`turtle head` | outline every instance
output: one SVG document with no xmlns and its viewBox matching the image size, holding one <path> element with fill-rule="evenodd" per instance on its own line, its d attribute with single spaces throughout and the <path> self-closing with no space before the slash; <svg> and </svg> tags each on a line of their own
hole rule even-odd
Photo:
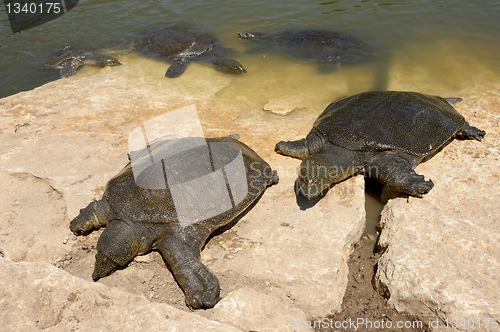
<svg viewBox="0 0 500 332">
<path fill-rule="evenodd" d="M 87 232 L 93 229 L 97 229 L 103 226 L 107 225 L 109 218 L 110 213 L 110 209 L 107 201 L 103 198 L 102 200 L 96 201 L 91 202 L 88 206 L 83 209 L 81 209 L 79 215 L 73 219 L 70 223 L 70 229 L 73 233 L 78 234 Z"/>
<path fill-rule="evenodd" d="M 232 59 L 220 58 L 214 58 L 211 62 L 217 69 L 223 72 L 233 74 L 240 74 L 245 73 L 247 72 L 245 68 L 237 61 Z"/>
<path fill-rule="evenodd" d="M 265 35 L 263 33 L 255 32 L 239 32 L 237 33 L 239 37 L 239 38 L 244 39 L 258 39 Z"/>
</svg>

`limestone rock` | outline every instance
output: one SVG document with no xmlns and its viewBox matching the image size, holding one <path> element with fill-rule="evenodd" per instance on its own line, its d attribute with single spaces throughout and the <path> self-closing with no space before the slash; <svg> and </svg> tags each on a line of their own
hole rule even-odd
<svg viewBox="0 0 500 332">
<path fill-rule="evenodd" d="M 432 159 L 417 167 L 416 171 L 433 180 L 436 186 L 422 199 L 414 198 L 396 198 L 389 201 L 382 212 L 381 223 L 383 227 L 378 245 L 386 250 L 379 262 L 375 280 L 378 290 L 389 298 L 389 302 L 399 311 L 403 310 L 415 315 L 426 321 L 426 317 L 438 318 L 442 324 L 446 320 L 458 319 L 459 325 L 465 319 L 465 326 L 458 326 L 463 330 L 486 330 L 486 318 L 500 318 L 500 208 L 498 204 L 500 193 L 498 189 L 500 178 L 498 168 L 500 164 L 500 112 L 498 107 L 500 100 L 497 94 L 485 96 L 476 91 L 475 97 L 464 98 L 464 102 L 456 106 L 471 124 L 485 130 L 487 135 L 483 142 L 454 140 Z M 469 320 L 476 323 L 468 325 Z"/>
<path fill-rule="evenodd" d="M 299 98 L 290 97 L 288 98 L 278 98 L 269 100 L 267 104 L 264 106 L 264 110 L 269 111 L 275 114 L 282 115 L 284 116 L 297 109 L 300 109 L 306 107 L 304 102 Z"/>
<path fill-rule="evenodd" d="M 237 327 L 245 331 L 273 332 L 286 331 L 294 331 L 293 327 L 295 322 L 305 322 L 307 318 L 304 312 L 298 309 L 294 308 L 291 302 L 281 290 L 275 289 L 268 294 L 263 291 L 256 290 L 251 287 L 245 286 L 229 294 L 216 305 L 212 317 L 217 320 Z M 308 332 L 308 329 L 303 330 Z"/>
<path fill-rule="evenodd" d="M 296 177 L 295 168 L 293 172 L 280 172 L 280 184 L 268 189 L 264 196 L 231 230 L 212 240 L 202 255 L 210 269 L 214 271 L 236 271 L 251 281 L 265 281 L 281 289 L 302 310 L 315 317 L 321 317 L 333 311 L 339 310 L 347 282 L 347 261 L 351 251 L 352 244 L 360 238 L 364 228 L 364 181 L 362 176 L 355 177 L 336 186 L 313 207 L 302 210 L 298 207 L 292 185 Z M 280 171 L 279 164 L 272 163 Z"/>
<path fill-rule="evenodd" d="M 223 331 L 234 332 L 242 330 L 219 322 L 211 321 L 196 314 L 179 310 L 162 303 L 151 303 L 146 298 L 138 296 L 113 288 L 109 288 L 99 283 L 93 283 L 71 275 L 49 264 L 40 262 L 33 263 L 27 262 L 15 263 L 9 260 L 0 258 L 0 295 L 2 299 L 0 303 L 0 326 L 2 331 L 140 331 Z"/>
</svg>

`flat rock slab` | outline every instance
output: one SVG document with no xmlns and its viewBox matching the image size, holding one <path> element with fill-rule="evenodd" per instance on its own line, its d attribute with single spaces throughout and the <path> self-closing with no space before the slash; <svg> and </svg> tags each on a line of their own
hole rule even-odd
<svg viewBox="0 0 500 332">
<path fill-rule="evenodd" d="M 308 103 L 303 99 L 305 98 L 293 97 L 283 98 L 277 98 L 269 100 L 267 104 L 264 105 L 264 110 L 269 111 L 275 114 L 284 116 L 295 110 L 305 108 Z"/>
<path fill-rule="evenodd" d="M 102 230 L 78 238 L 69 231 L 69 221 L 90 202 L 101 197 L 106 183 L 127 163 L 128 134 L 146 121 L 181 107 L 195 104 L 206 136 L 240 135 L 240 139 L 254 149 L 279 172 L 280 183 L 269 188 L 254 207 L 231 228 L 211 238 L 202 252 L 202 261 L 219 277 L 223 299 L 214 309 L 196 312 L 209 322 L 217 320 L 243 330 L 292 331 L 290 322 L 326 315 L 339 309 L 347 282 L 347 262 L 353 243 L 359 239 L 364 227 L 364 182 L 362 176 L 354 177 L 336 186 L 314 205 L 298 201 L 293 189 L 300 160 L 274 154 L 274 145 L 280 139 L 297 139 L 307 134 L 314 119 L 322 110 L 307 115 L 299 121 L 289 116 L 284 118 L 259 110 L 248 116 L 239 116 L 218 102 L 212 103 L 215 94 L 231 84 L 231 76 L 219 74 L 200 76 L 187 72 L 179 79 L 169 80 L 156 71 L 143 75 L 121 66 L 110 70 L 104 69 L 90 76 L 83 74 L 53 82 L 39 88 L 0 100 L 0 176 L 5 194 L 0 199 L 0 231 L 0 249 L 4 265 L 14 273 L 12 279 L 4 274 L 2 288 L 11 300 L 2 302 L 10 326 L 21 329 L 34 327 L 68 330 L 77 325 L 82 331 L 100 323 L 103 330 L 127 330 L 130 317 L 140 319 L 129 326 L 137 330 L 139 322 L 149 331 L 168 323 L 163 314 L 169 305 L 188 313 L 182 292 L 157 252 L 138 257 L 126 266 L 94 284 L 91 280 L 96 244 Z M 48 284 L 54 294 L 44 294 L 47 308 L 27 305 L 37 299 L 35 293 L 21 293 L 22 285 L 31 283 Z M 143 309 L 121 309 L 120 296 L 127 303 L 137 301 Z M 31 266 L 35 271 L 50 272 L 52 277 L 32 279 Z M 65 283 L 89 288 L 84 301 L 79 287 L 67 288 Z M 193 330 L 187 317 L 181 324 L 185 330 Z M 272 307 L 279 311 L 272 320 L 268 315 Z M 158 314 L 160 318 L 152 318 L 151 325 L 146 324 L 150 316 Z M 240 315 L 236 317 L 230 308 L 238 308 Z M 36 317 L 44 317 L 43 323 L 36 322 Z M 22 305 L 16 305 L 12 299 L 18 299 Z M 91 306 L 92 301 L 103 305 Z M 41 263 L 30 265 L 26 261 Z M 15 280 L 27 280 L 24 284 Z"/>
<path fill-rule="evenodd" d="M 493 330 L 492 319 L 500 320 L 500 199 L 500 175 L 498 167 L 500 162 L 500 108 L 499 87 L 494 87 L 488 92 L 476 92 L 464 97 L 464 101 L 456 106 L 471 124 L 486 131 L 487 135 L 483 142 L 454 140 L 433 158 L 417 167 L 416 172 L 433 180 L 435 186 L 423 199 L 413 198 L 397 198 L 389 200 L 382 213 L 381 224 L 383 228 L 378 246 L 386 250 L 379 261 L 375 281 L 377 288 L 398 311 L 406 311 L 417 316 L 434 328 L 443 328 L 447 318 L 450 327 L 454 319 L 460 330 L 476 331 Z"/>
<path fill-rule="evenodd" d="M 14 262 L 0 258 L 0 330 L 5 331 L 137 331 L 197 331 L 236 332 L 241 330 L 226 324 L 209 320 L 196 314 L 177 309 L 163 303 L 153 303 L 144 297 L 131 294 L 116 288 L 110 288 L 98 283 L 94 283 L 72 275 L 47 263 L 41 262 Z"/>
</svg>

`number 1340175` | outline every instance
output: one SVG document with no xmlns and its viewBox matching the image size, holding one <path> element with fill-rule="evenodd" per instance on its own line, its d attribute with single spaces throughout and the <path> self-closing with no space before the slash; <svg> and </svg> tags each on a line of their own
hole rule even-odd
<svg viewBox="0 0 500 332">
<path fill-rule="evenodd" d="M 57 2 L 53 3 L 54 2 L 30 3 L 21 3 L 15 2 L 9 3 L 5 2 L 6 9 L 8 14 L 14 13 L 15 14 L 44 14 L 59 13 L 61 10 L 61 3 Z"/>
</svg>

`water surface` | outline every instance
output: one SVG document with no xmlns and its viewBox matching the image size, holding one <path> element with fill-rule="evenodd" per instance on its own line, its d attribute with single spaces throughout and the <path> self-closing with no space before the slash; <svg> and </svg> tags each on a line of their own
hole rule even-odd
<svg viewBox="0 0 500 332">
<path fill-rule="evenodd" d="M 222 99 L 244 90 L 257 103 L 285 95 L 316 93 L 330 100 L 337 95 L 350 94 L 373 88 L 390 88 L 388 73 L 391 68 L 400 68 L 401 74 L 414 78 L 415 84 L 422 92 L 441 91 L 458 91 L 479 82 L 498 82 L 500 75 L 500 4 L 496 1 L 375 1 L 371 0 L 325 1 L 240 1 L 233 0 L 223 1 L 196 0 L 188 2 L 178 0 L 110 1 L 82 0 L 74 9 L 59 18 L 42 25 L 13 34 L 9 26 L 5 7 L 0 6 L 0 51 L 1 97 L 32 88 L 58 78 L 57 70 L 44 70 L 34 66 L 43 53 L 69 45 L 84 45 L 121 50 L 126 48 L 132 38 L 152 26 L 179 23 L 195 25 L 218 37 L 223 45 L 243 52 L 248 47 L 248 41 L 238 39 L 235 32 L 248 30 L 253 31 L 274 32 L 292 28 L 317 28 L 343 32 L 365 40 L 374 46 L 377 54 L 376 60 L 368 64 L 343 68 L 332 74 L 319 74 L 314 63 L 285 58 L 272 53 L 259 56 L 241 54 L 236 57 L 249 71 L 244 80 L 238 77 Z"/>
</svg>

